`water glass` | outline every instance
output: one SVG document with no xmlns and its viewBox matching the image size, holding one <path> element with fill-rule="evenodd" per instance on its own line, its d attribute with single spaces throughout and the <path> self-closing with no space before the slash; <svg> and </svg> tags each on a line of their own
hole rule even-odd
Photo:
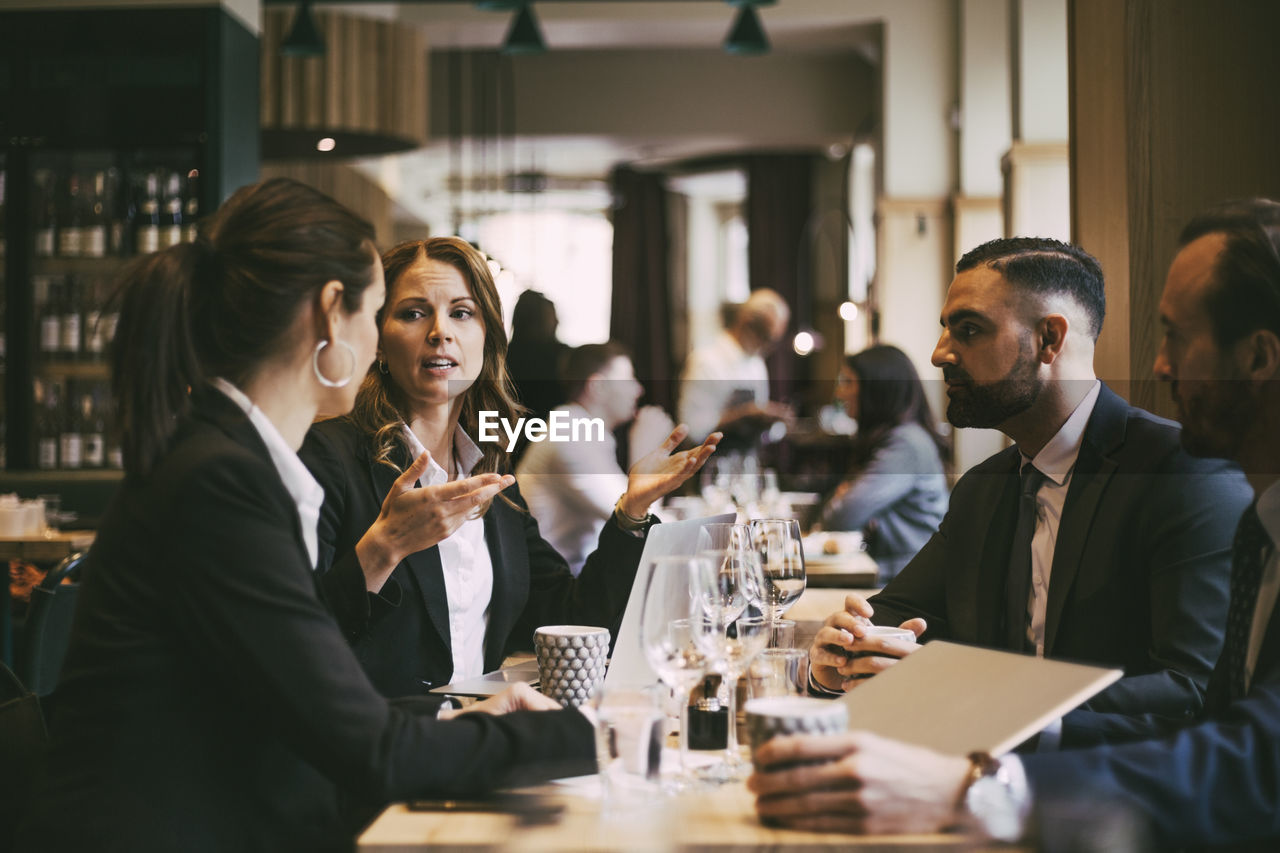
<svg viewBox="0 0 1280 853">
<path fill-rule="evenodd" d="M 806 650 L 791 648 L 769 648 L 760 652 L 751 663 L 747 674 L 749 695 L 751 699 L 768 697 L 805 695 L 807 689 L 808 669 L 808 656 Z"/>
<path fill-rule="evenodd" d="M 806 580 L 804 557 L 798 520 L 790 519 L 764 519 L 751 522 L 752 537 L 760 558 L 765 585 L 766 603 L 774 618 L 779 618 L 804 592 Z"/>
<path fill-rule="evenodd" d="M 610 687 L 600 684 L 593 693 L 590 703 L 595 712 L 595 731 L 598 769 L 607 805 L 624 807 L 652 800 L 660 792 L 659 779 L 665 717 L 661 709 L 658 695 L 654 687 Z"/>
</svg>

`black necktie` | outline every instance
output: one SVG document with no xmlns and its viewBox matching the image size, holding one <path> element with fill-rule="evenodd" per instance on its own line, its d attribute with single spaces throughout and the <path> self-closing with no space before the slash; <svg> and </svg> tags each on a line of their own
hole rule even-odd
<svg viewBox="0 0 1280 853">
<path fill-rule="evenodd" d="M 1223 657 L 1229 669 L 1231 698 L 1236 699 L 1246 694 L 1245 668 L 1253 619 L 1264 565 L 1272 545 L 1260 521 L 1254 504 L 1247 509 L 1240 520 L 1234 540 L 1226 639 Z"/>
<path fill-rule="evenodd" d="M 1014 651 L 1035 651 L 1027 637 L 1027 621 L 1032 569 L 1032 559 L 1031 548 L 1035 530 L 1038 511 L 1036 496 L 1046 477 L 1029 462 L 1022 467 L 1017 521 L 1011 547 L 1006 588 L 1006 641 L 1008 649 Z"/>
</svg>

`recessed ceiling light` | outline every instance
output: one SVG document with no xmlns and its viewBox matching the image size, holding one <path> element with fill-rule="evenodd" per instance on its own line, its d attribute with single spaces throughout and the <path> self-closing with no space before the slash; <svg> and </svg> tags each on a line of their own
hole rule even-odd
<svg viewBox="0 0 1280 853">
<path fill-rule="evenodd" d="M 336 140 L 331 137 L 323 137 L 317 141 L 316 148 L 318 151 L 325 152 L 333 151 L 336 147 Z"/>
</svg>

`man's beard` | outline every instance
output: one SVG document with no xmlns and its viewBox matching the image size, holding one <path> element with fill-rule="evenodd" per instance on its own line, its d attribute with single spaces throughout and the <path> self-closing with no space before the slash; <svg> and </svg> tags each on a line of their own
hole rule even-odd
<svg viewBox="0 0 1280 853">
<path fill-rule="evenodd" d="M 1173 382 L 1172 393 L 1179 412 L 1178 419 L 1182 425 L 1181 444 L 1190 455 L 1206 458 L 1235 458 L 1245 431 L 1257 418 L 1257 407 L 1251 383 L 1243 379 L 1219 379 L 1210 381 Z"/>
<path fill-rule="evenodd" d="M 994 382 L 981 384 L 971 381 L 950 393 L 946 414 L 950 423 L 957 428 L 995 428 L 1012 417 L 1029 409 L 1039 397 L 1044 384 L 1037 375 L 1037 363 L 1029 334 L 1020 341 L 1018 357 L 1006 376 Z M 943 367 L 945 379 L 969 379 L 968 375 L 958 368 Z"/>
</svg>

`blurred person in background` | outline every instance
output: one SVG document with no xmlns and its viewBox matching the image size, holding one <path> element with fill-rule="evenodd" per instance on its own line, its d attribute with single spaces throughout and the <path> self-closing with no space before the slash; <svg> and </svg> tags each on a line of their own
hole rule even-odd
<svg viewBox="0 0 1280 853">
<path fill-rule="evenodd" d="M 616 628 L 628 599 L 652 516 L 649 506 L 693 476 L 715 449 L 718 434 L 687 451 L 671 453 L 688 433 L 682 426 L 631 468 L 627 483 L 578 578 L 542 535 L 510 472 L 506 428 L 498 427 L 496 440 L 482 440 L 480 416 L 515 426 L 520 419 L 507 374 L 507 345 L 498 293 L 484 256 L 459 237 L 439 237 L 403 243 L 384 253 L 388 300 L 379 315 L 378 358 L 363 381 L 351 415 L 318 423 L 309 432 L 300 455 L 325 490 L 319 525 L 320 551 L 317 569 L 321 590 L 375 686 L 387 696 L 405 696 L 496 670 L 511 651 L 531 649 L 533 631 L 539 626 L 567 623 Z"/>
<path fill-rule="evenodd" d="M 135 260 L 123 275 L 120 322 L 113 349 L 112 378 L 123 429 L 125 476 L 85 565 L 74 626 L 54 704 L 47 769 L 16 842 L 18 851 L 350 850 L 355 827 L 344 819 L 345 810 L 422 796 L 476 792 L 566 766 L 579 771 L 594 755 L 592 725 L 577 712 L 468 714 L 441 721 L 427 702 L 412 709 L 390 703 L 374 689 L 315 589 L 316 517 L 323 494 L 295 453 L 317 411 L 347 411 L 377 345 L 376 313 L 383 302 L 384 284 L 372 226 L 325 195 L 294 181 L 278 179 L 240 189 L 207 221 L 198 240 Z M 523 686 L 472 708 L 494 713 L 555 705 Z"/>
<path fill-rule="evenodd" d="M 789 306 L 775 290 L 763 288 L 753 291 L 748 299 L 735 309 L 731 322 L 714 340 L 694 350 L 688 358 L 681 379 L 678 413 L 681 421 L 689 426 L 691 438 L 698 440 L 713 432 L 722 432 L 726 438 L 726 449 L 750 447 L 774 423 L 791 418 L 790 409 L 769 399 L 769 378 L 764 356 L 785 336 L 790 318 Z"/>
<path fill-rule="evenodd" d="M 944 462 L 948 447 L 938 432 L 919 377 L 908 356 L 895 346 L 878 345 L 846 357 L 837 380 L 836 396 L 859 426 L 853 441 L 851 473 L 823 504 L 819 517 L 823 531 L 863 531 L 868 551 L 879 567 L 879 581 L 882 585 L 899 572 L 935 532 L 945 513 L 948 495 Z"/>
<path fill-rule="evenodd" d="M 512 317 L 512 333 L 507 356 L 508 372 L 515 391 L 516 400 L 526 408 L 531 416 L 545 419 L 550 411 L 568 399 L 560 377 L 563 360 L 571 348 L 557 339 L 558 317 L 555 304 L 539 291 L 527 290 L 518 295 Z M 521 442 L 514 453 L 517 459 L 524 453 L 527 443 Z"/>
<path fill-rule="evenodd" d="M 614 431 L 630 422 L 632 426 L 630 446 L 634 455 L 650 453 L 675 427 L 661 407 L 649 406 L 637 412 L 637 403 L 645 391 L 635 377 L 631 359 L 621 345 L 611 342 L 585 345 L 571 350 L 565 359 L 562 382 L 570 403 L 556 410 L 572 421 L 599 419 L 600 430 L 581 429 L 581 439 L 565 443 L 548 441 L 532 442 L 517 467 L 516 476 L 525 499 L 546 540 L 566 559 L 574 576 L 578 575 L 617 503 L 618 496 L 626 492 L 628 477 L 619 463 Z"/>
</svg>

